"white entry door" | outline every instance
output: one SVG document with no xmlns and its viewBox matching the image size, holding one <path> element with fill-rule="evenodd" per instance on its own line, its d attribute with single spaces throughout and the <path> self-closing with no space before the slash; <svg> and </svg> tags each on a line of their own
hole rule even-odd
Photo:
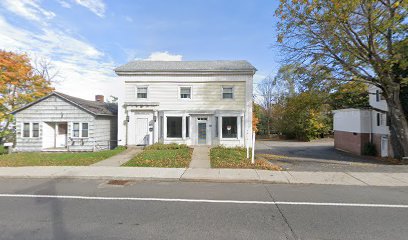
<svg viewBox="0 0 408 240">
<path fill-rule="evenodd" d="M 136 118 L 135 125 L 136 123 L 135 130 L 135 134 L 136 134 L 135 138 L 136 140 L 135 144 L 138 145 L 148 145 L 149 143 L 149 133 L 148 118 Z"/>
<path fill-rule="evenodd" d="M 67 123 L 56 123 L 55 126 L 55 134 L 56 132 L 55 141 L 55 147 L 57 148 L 62 147 L 66 147 L 67 143 Z"/>
<path fill-rule="evenodd" d="M 382 136 L 381 139 L 381 157 L 387 157 L 389 156 L 388 151 L 388 137 L 386 136 Z"/>
</svg>

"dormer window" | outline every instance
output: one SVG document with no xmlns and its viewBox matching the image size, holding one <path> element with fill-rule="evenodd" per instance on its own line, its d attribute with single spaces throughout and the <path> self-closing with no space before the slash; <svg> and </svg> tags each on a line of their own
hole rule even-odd
<svg viewBox="0 0 408 240">
<path fill-rule="evenodd" d="M 148 98 L 147 97 L 147 87 L 137 87 L 137 98 L 144 99 Z"/>
</svg>

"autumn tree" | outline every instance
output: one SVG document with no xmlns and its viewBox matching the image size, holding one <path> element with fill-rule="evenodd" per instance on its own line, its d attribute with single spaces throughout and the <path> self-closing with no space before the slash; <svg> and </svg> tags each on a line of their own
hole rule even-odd
<svg viewBox="0 0 408 240">
<path fill-rule="evenodd" d="M 341 81 L 357 81 L 371 84 L 380 88 L 388 106 L 391 123 L 390 128 L 392 145 L 396 157 L 408 156 L 408 123 L 404 113 L 400 98 L 401 88 L 408 84 L 408 79 L 395 69 L 395 65 L 407 69 L 407 59 L 395 49 L 396 44 L 407 38 L 408 32 L 407 16 L 408 12 L 408 1 L 400 0 L 282 0 L 275 14 L 280 19 L 278 25 L 278 40 L 285 54 L 287 61 L 301 62 L 305 65 L 314 65 L 321 66 L 321 71 L 330 73 L 331 79 Z"/>
<path fill-rule="evenodd" d="M 30 60 L 26 54 L 21 54 L 0 50 L 0 142 L 2 142 L 10 137 L 13 133 L 11 126 L 13 121 L 13 117 L 10 112 L 46 95 L 54 89 L 51 86 L 52 77 L 56 75 L 50 73 L 49 68 L 50 64 L 44 62 L 38 68 L 34 68 L 30 62 Z"/>
</svg>

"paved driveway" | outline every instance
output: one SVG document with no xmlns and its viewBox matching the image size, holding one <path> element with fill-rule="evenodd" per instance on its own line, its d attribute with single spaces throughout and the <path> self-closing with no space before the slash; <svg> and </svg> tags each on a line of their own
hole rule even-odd
<svg viewBox="0 0 408 240">
<path fill-rule="evenodd" d="M 334 149 L 334 143 L 333 139 L 323 139 L 309 142 L 289 141 L 270 141 L 258 140 L 256 146 L 256 153 L 266 153 L 279 155 L 283 155 L 284 157 L 273 162 L 288 170 L 301 171 L 356 171 L 389 172 L 408 172 L 408 165 L 394 165 L 374 158 L 357 156 Z"/>
</svg>

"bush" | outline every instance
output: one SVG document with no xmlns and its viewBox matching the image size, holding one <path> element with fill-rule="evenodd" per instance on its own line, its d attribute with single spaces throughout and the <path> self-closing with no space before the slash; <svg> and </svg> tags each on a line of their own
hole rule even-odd
<svg viewBox="0 0 408 240">
<path fill-rule="evenodd" d="M 363 151 L 363 155 L 374 156 L 378 155 L 377 154 L 377 152 L 376 145 L 375 145 L 372 143 L 366 143 L 364 146 Z"/>
<path fill-rule="evenodd" d="M 145 150 L 161 150 L 178 149 L 184 149 L 188 148 L 188 146 L 184 144 L 179 144 L 173 143 L 169 144 L 155 143 L 157 144 L 150 145 L 145 147 Z"/>
<path fill-rule="evenodd" d="M 0 155 L 3 154 L 5 154 L 7 152 L 4 146 L 0 146 Z"/>
</svg>

